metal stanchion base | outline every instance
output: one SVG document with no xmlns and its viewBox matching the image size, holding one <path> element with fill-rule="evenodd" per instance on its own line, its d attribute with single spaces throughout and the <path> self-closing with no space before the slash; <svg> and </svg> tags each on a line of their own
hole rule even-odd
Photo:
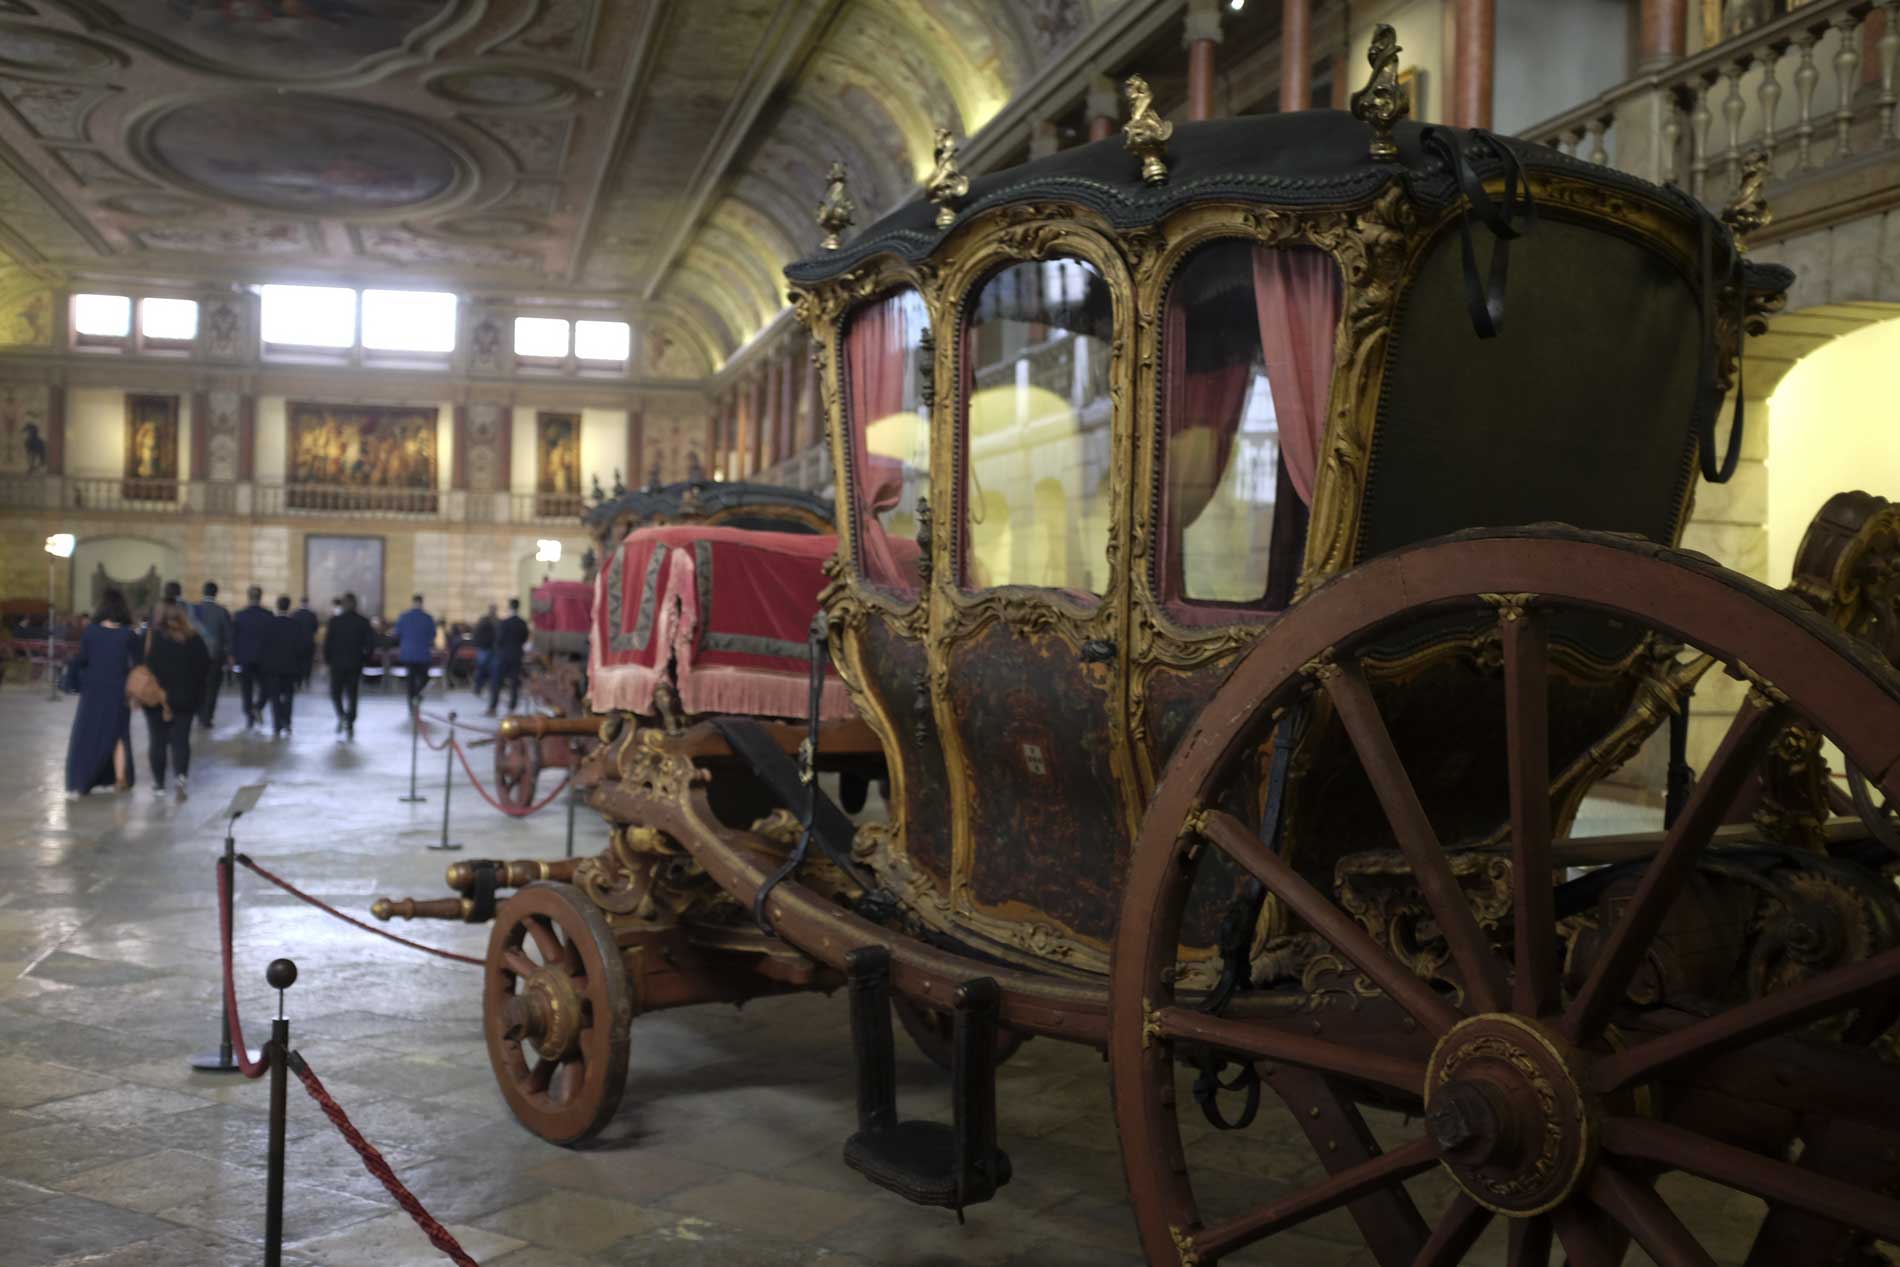
<svg viewBox="0 0 1900 1267">
<path fill-rule="evenodd" d="M 220 1050 L 214 1050 L 191 1057 L 190 1067 L 197 1071 L 219 1073 L 238 1073 L 242 1069 L 235 1059 L 228 1057 Z M 253 1064 L 262 1058 L 262 1050 L 254 1050 L 249 1053 L 249 1060 Z"/>
<path fill-rule="evenodd" d="M 429 851 L 459 851 L 463 849 L 463 845 L 458 842 L 448 842 L 444 843 L 432 844 L 426 847 Z"/>
<path fill-rule="evenodd" d="M 426 802 L 428 798 L 422 795 L 406 795 L 398 798 L 399 803 L 409 803 Z"/>
</svg>

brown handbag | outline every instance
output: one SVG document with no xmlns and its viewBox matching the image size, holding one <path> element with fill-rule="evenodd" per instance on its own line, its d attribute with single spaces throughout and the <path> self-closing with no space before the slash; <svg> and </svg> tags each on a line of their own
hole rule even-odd
<svg viewBox="0 0 1900 1267">
<path fill-rule="evenodd" d="M 128 672 L 125 685 L 126 697 L 129 703 L 146 708 L 164 708 L 166 720 L 170 720 L 170 711 L 166 693 L 149 667 L 142 663 L 132 667 Z M 145 645 L 146 654 L 149 659 L 153 631 L 148 629 Z"/>
</svg>

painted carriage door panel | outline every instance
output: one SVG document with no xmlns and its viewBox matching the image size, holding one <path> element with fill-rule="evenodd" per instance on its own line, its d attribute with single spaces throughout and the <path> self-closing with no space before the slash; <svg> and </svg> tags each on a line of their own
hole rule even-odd
<svg viewBox="0 0 1900 1267">
<path fill-rule="evenodd" d="M 879 612 L 868 613 L 863 628 L 863 661 L 867 686 L 894 733 L 896 770 L 892 793 L 899 801 L 903 832 L 901 841 L 894 842 L 944 899 L 949 893 L 953 843 L 951 798 L 942 747 L 927 687 L 927 652 L 923 643 L 893 628 Z M 942 909 L 925 895 L 912 892 L 912 905 L 928 913 Z"/>
<path fill-rule="evenodd" d="M 1111 568 L 1109 542 L 1125 488 L 1113 474 L 1129 455 L 1125 424 L 1117 427 L 1111 403 L 1113 307 L 1108 286 L 1095 267 L 1073 258 L 1014 263 L 987 277 L 966 300 L 958 353 L 961 477 L 957 592 L 939 640 L 945 669 L 938 715 L 955 731 L 949 755 L 958 821 L 953 893 L 961 922 L 1018 941 L 1040 923 L 1096 940 L 1109 934 L 1130 831 L 1123 675 L 1127 587 Z"/>
</svg>

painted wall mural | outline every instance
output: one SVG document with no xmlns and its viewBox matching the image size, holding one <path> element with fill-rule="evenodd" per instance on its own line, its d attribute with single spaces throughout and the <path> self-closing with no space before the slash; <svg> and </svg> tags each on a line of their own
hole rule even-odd
<svg viewBox="0 0 1900 1267">
<path fill-rule="evenodd" d="M 202 100 L 178 106 L 159 117 L 146 134 L 145 145 L 151 159 L 186 184 L 238 201 L 275 210 L 344 215 L 382 211 L 423 203 L 448 191 L 461 175 L 461 164 L 444 145 L 427 134 L 422 123 L 392 111 L 369 109 L 309 93 Z"/>
<path fill-rule="evenodd" d="M 107 0 L 105 5 L 123 24 L 140 29 L 144 42 L 217 69 L 259 79 L 315 77 L 343 71 L 370 57 L 399 50 L 410 35 L 453 5 L 447 0 L 251 0 Z"/>
<path fill-rule="evenodd" d="M 578 496 L 582 491 L 579 471 L 580 415 L 573 413 L 539 412 L 536 419 L 537 478 L 536 488 L 539 493 L 564 496 Z"/>
<path fill-rule="evenodd" d="M 176 495 L 176 482 L 179 477 L 179 398 L 174 395 L 127 394 L 125 401 L 125 421 L 124 494 L 127 498 L 168 500 Z"/>
<path fill-rule="evenodd" d="M 45 385 L 0 383 L 0 474 L 29 474 L 43 472 L 47 464 L 46 419 L 50 403 L 50 391 Z"/>
<path fill-rule="evenodd" d="M 464 458 L 467 489 L 474 493 L 491 493 L 501 490 L 504 482 L 502 476 L 503 443 L 508 411 L 505 406 L 494 402 L 474 402 L 467 407 L 466 453 Z"/>
<path fill-rule="evenodd" d="M 238 478 L 240 451 L 240 420 L 241 398 L 239 392 L 227 390 L 213 390 L 206 396 L 208 416 L 204 423 L 208 430 L 206 450 L 208 469 L 204 477 L 214 481 L 232 481 Z"/>
<path fill-rule="evenodd" d="M 649 417 L 644 422 L 643 439 L 645 451 L 641 456 L 640 478 L 643 485 L 655 482 L 664 484 L 705 477 L 704 452 L 708 429 L 705 417 Z"/>
<path fill-rule="evenodd" d="M 385 541 L 383 537 L 310 534 L 305 537 L 304 588 L 315 604 L 324 605 L 346 593 L 354 593 L 358 600 L 358 612 L 370 618 L 383 616 Z"/>
<path fill-rule="evenodd" d="M 337 405 L 291 401 L 287 406 L 288 443 L 287 480 L 291 484 L 341 486 L 350 488 L 432 490 L 436 487 L 437 409 L 432 407 Z"/>
</svg>

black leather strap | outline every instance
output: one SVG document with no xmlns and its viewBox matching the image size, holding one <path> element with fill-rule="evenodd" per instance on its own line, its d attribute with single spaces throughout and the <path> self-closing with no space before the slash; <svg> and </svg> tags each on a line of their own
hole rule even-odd
<svg viewBox="0 0 1900 1267">
<path fill-rule="evenodd" d="M 1466 203 L 1459 220 L 1463 275 L 1468 311 L 1476 334 L 1481 338 L 1493 338 L 1502 330 L 1509 268 L 1509 244 L 1536 223 L 1535 203 L 1516 154 L 1511 148 L 1484 131 L 1473 128 L 1467 135 L 1485 143 L 1505 159 L 1505 183 L 1502 204 L 1492 199 L 1465 155 L 1461 132 L 1454 129 L 1433 126 L 1422 133 L 1421 145 L 1441 159 L 1453 174 Z M 1495 241 L 1486 275 L 1481 279 L 1471 222 L 1474 216 L 1490 231 Z"/>
<path fill-rule="evenodd" d="M 864 890 L 870 891 L 850 859 L 848 850 L 830 839 L 831 832 L 814 833 L 814 822 L 819 818 L 822 794 L 818 784 L 816 766 L 821 719 L 820 715 L 825 668 L 828 663 L 828 626 L 823 612 L 814 616 L 808 631 L 808 653 L 809 661 L 807 734 L 799 749 L 797 778 L 805 789 L 804 804 L 799 817 L 801 831 L 795 846 L 783 864 L 764 882 L 755 897 L 753 912 L 755 922 L 768 933 L 775 932 L 765 910 L 772 891 L 800 868 L 816 833 L 822 851 Z M 826 798 L 822 803 L 836 816 L 843 817 Z"/>
<path fill-rule="evenodd" d="M 1713 221 L 1702 217 L 1698 248 L 1701 289 L 1700 299 L 1702 334 L 1694 422 L 1701 476 L 1709 483 L 1720 484 L 1730 481 L 1739 463 L 1745 428 L 1741 351 L 1738 347 L 1735 383 L 1735 400 L 1727 446 L 1718 465 L 1716 454 L 1715 426 L 1721 400 L 1717 382 L 1718 332 L 1714 313 L 1719 293 L 1714 260 L 1715 231 Z M 1745 337 L 1742 328 L 1746 315 L 1746 286 L 1739 269 L 1731 269 L 1731 281 L 1737 303 L 1736 326 L 1738 340 Z"/>
</svg>

